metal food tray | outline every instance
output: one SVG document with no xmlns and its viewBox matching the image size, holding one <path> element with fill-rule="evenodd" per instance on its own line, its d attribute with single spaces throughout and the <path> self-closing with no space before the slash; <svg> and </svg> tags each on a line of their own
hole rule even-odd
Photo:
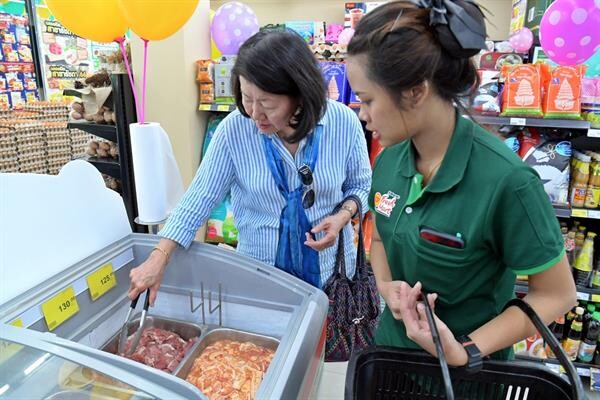
<svg viewBox="0 0 600 400">
<path fill-rule="evenodd" d="M 174 375 L 185 380 L 193 367 L 194 362 L 209 345 L 221 340 L 232 340 L 242 342 L 251 342 L 257 345 L 276 351 L 279 344 L 279 340 L 275 338 L 248 332 L 226 328 L 216 328 L 207 332 L 194 347 L 190 353 L 185 357 Z"/>
<path fill-rule="evenodd" d="M 172 374 L 178 376 L 177 374 L 188 358 L 192 355 L 193 351 L 199 344 L 202 333 L 207 329 L 196 324 L 184 321 L 158 316 L 152 316 L 148 315 L 145 320 L 144 329 L 151 328 L 156 328 L 170 331 L 176 333 L 184 340 L 188 341 L 192 338 L 199 338 L 187 351 Z M 120 331 L 117 331 L 101 348 L 102 350 L 113 354 L 117 354 Z M 132 335 L 138 329 L 141 314 L 137 314 L 129 323 L 127 327 L 127 336 Z"/>
</svg>

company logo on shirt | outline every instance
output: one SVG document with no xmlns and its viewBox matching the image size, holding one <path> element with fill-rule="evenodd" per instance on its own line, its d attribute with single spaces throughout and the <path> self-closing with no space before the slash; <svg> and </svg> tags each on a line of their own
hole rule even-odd
<svg viewBox="0 0 600 400">
<path fill-rule="evenodd" d="M 388 193 L 382 195 L 379 191 L 375 193 L 374 200 L 375 210 L 379 213 L 389 218 L 391 214 L 396 205 L 397 200 L 398 200 L 400 196 L 390 191 L 386 192 Z"/>
</svg>

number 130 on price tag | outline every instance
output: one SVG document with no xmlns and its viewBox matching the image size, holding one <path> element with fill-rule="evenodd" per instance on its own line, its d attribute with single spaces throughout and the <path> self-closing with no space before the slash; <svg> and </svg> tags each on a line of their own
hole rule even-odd
<svg viewBox="0 0 600 400">
<path fill-rule="evenodd" d="M 42 311 L 49 330 L 52 331 L 79 311 L 79 308 L 74 290 L 72 286 L 70 286 L 41 305 Z"/>
</svg>

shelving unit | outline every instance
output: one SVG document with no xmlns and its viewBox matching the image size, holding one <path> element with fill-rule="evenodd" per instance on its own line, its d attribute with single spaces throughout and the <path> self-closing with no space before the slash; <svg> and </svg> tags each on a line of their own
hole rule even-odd
<svg viewBox="0 0 600 400">
<path fill-rule="evenodd" d="M 516 359 L 535 362 L 541 363 L 556 373 L 564 373 L 559 363 L 556 359 L 542 359 L 535 357 L 528 356 L 522 355 L 516 355 Z M 573 362 L 579 376 L 582 377 L 591 377 L 590 368 L 595 367 L 594 365 L 576 362 Z"/>
<path fill-rule="evenodd" d="M 588 288 L 577 286 L 577 296 L 578 300 L 587 301 L 600 302 L 600 289 Z M 524 294 L 528 293 L 528 286 L 527 282 L 518 281 L 515 285 L 515 292 L 517 293 Z"/>
<path fill-rule="evenodd" d="M 590 122 L 582 120 L 545 119 L 541 118 L 504 117 L 496 116 L 489 116 L 474 114 L 470 115 L 478 124 L 499 125 L 522 126 L 555 128 L 562 129 L 572 129 L 590 131 Z"/>
<path fill-rule="evenodd" d="M 130 124 L 136 122 L 135 104 L 130 83 L 126 74 L 111 74 L 113 105 L 116 112 L 116 125 L 106 125 L 87 122 L 72 122 L 67 125 L 71 129 L 79 129 L 118 144 L 119 150 L 119 157 L 118 161 L 106 158 L 91 157 L 87 156 L 82 158 L 95 166 L 100 172 L 121 180 L 121 193 L 133 232 L 144 233 L 148 231 L 146 226 L 136 224 L 135 219 L 138 215 L 134 176 L 133 171 L 129 128 Z"/>
</svg>

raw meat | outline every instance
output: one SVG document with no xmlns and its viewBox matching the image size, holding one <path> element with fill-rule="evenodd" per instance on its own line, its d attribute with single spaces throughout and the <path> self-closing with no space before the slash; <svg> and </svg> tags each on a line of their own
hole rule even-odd
<svg viewBox="0 0 600 400">
<path fill-rule="evenodd" d="M 149 366 L 168 372 L 172 373 L 176 368 L 188 349 L 193 345 L 197 338 L 193 338 L 188 341 L 183 340 L 178 334 L 166 330 L 155 328 L 148 328 L 143 331 L 138 345 L 133 354 L 127 354 L 132 343 L 133 338 L 135 334 L 130 336 L 127 341 L 125 348 L 125 354 L 121 355 Z"/>
<path fill-rule="evenodd" d="M 253 400 L 265 373 L 274 355 L 274 350 L 268 349 L 250 342 L 241 342 L 229 340 L 222 340 L 209 345 L 194 362 L 192 369 L 186 380 L 196 386 L 211 400 L 234 400 L 238 399 Z"/>
</svg>

